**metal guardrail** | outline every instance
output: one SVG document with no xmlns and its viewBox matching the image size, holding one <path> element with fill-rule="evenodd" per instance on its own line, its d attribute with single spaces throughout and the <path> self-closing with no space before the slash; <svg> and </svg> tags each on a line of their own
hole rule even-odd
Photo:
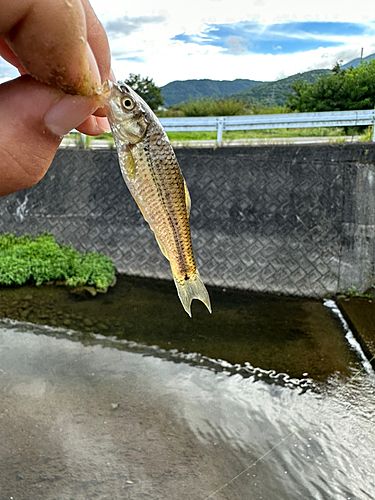
<svg viewBox="0 0 375 500">
<path fill-rule="evenodd" d="M 210 116 L 206 117 L 168 117 L 160 118 L 161 123 L 167 132 L 177 131 L 181 132 L 192 131 L 216 131 L 216 141 L 217 145 L 221 145 L 223 141 L 223 132 L 237 130 L 257 130 L 289 128 L 306 128 L 329 127 L 358 126 L 373 126 L 372 141 L 375 142 L 375 109 L 369 110 L 358 110 L 305 113 L 269 114 L 259 115 L 227 116 L 214 117 Z M 76 144 L 80 147 L 89 147 L 89 143 L 83 134 L 79 134 Z"/>
<path fill-rule="evenodd" d="M 212 117 L 185 117 L 161 118 L 160 120 L 166 131 L 216 131 L 218 136 L 216 140 L 218 145 L 222 144 L 223 136 L 223 131 L 236 130 L 253 130 L 287 128 L 305 128 L 328 127 L 357 126 L 373 125 L 372 141 L 375 142 L 375 110 L 355 110 L 353 111 L 319 112 L 309 113 L 297 113 L 277 114 L 255 115 Z"/>
</svg>

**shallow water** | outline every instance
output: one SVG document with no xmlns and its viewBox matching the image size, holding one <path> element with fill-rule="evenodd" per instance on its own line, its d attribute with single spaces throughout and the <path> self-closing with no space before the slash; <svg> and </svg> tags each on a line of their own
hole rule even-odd
<svg viewBox="0 0 375 500">
<path fill-rule="evenodd" d="M 87 300 L 71 296 L 64 289 L 44 288 L 0 291 L 0 316 L 14 318 L 0 322 L 0 499 L 145 499 L 354 499 L 373 499 L 375 495 L 375 431 L 375 379 L 373 373 L 366 373 L 360 358 L 347 342 L 341 324 L 331 310 L 318 301 L 212 291 L 214 312 L 211 317 L 198 305 L 193 308 L 194 320 L 187 318 L 175 298 L 173 284 L 124 278 L 109 295 Z"/>
</svg>

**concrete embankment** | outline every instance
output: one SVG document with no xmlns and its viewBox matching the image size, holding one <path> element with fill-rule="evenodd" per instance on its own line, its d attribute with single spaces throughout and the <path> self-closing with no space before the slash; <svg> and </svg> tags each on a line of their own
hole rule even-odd
<svg viewBox="0 0 375 500">
<path fill-rule="evenodd" d="M 192 201 L 191 225 L 195 250 L 202 276 L 207 284 L 265 292 L 317 297 L 344 291 L 352 287 L 363 292 L 373 282 L 375 253 L 375 144 L 333 144 L 328 145 L 277 145 L 273 146 L 178 149 L 177 154 L 190 190 Z M 119 271 L 134 275 L 170 279 L 170 270 L 122 180 L 115 151 L 60 150 L 46 178 L 31 190 L 0 199 L 0 231 L 22 233 L 52 232 L 60 241 L 70 243 L 82 250 L 99 250 L 112 257 Z"/>
</svg>

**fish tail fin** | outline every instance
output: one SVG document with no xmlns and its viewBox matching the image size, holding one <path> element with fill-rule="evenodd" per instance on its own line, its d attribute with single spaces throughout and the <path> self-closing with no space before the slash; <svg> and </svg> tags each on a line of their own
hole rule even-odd
<svg viewBox="0 0 375 500">
<path fill-rule="evenodd" d="M 210 313 L 212 312 L 211 308 L 210 299 L 206 288 L 204 284 L 199 275 L 198 271 L 188 279 L 183 281 L 177 280 L 175 277 L 174 280 L 180 300 L 185 310 L 191 318 L 191 303 L 193 299 L 197 299 L 205 304 Z"/>
</svg>

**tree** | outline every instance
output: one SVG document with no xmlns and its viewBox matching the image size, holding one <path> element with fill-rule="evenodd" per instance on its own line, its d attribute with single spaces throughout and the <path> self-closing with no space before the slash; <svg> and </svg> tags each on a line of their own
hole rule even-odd
<svg viewBox="0 0 375 500">
<path fill-rule="evenodd" d="M 332 69 L 332 72 L 336 74 L 340 73 L 342 71 L 341 64 L 341 60 L 340 60 L 338 61 L 337 61 Z"/>
<path fill-rule="evenodd" d="M 335 67 L 335 71 L 329 75 L 321 77 L 314 84 L 308 84 L 304 82 L 297 82 L 292 86 L 293 90 L 293 94 L 288 97 L 287 105 L 291 110 L 303 112 L 330 111 L 364 109 L 370 109 L 375 107 L 375 60 L 367 62 L 364 62 L 354 68 L 343 69 Z"/>
<path fill-rule="evenodd" d="M 141 75 L 131 74 L 125 81 L 131 88 L 138 93 L 150 107 L 153 110 L 157 110 L 163 103 L 163 99 L 160 88 L 155 85 L 153 79 L 146 77 L 141 77 Z"/>
</svg>

